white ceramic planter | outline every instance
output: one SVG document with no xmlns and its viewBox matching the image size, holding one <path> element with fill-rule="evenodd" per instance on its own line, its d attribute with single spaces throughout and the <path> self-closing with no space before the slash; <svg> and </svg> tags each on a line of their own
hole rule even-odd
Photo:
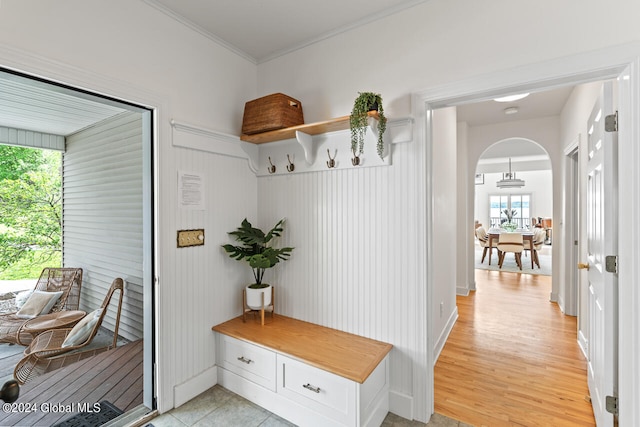
<svg viewBox="0 0 640 427">
<path fill-rule="evenodd" d="M 262 303 L 262 295 L 264 295 L 264 306 L 265 308 L 271 305 L 272 293 L 272 287 L 273 286 L 269 285 L 264 288 L 254 289 L 247 286 L 246 289 L 246 302 L 248 307 L 254 310 L 260 310 L 263 308 Z"/>
</svg>

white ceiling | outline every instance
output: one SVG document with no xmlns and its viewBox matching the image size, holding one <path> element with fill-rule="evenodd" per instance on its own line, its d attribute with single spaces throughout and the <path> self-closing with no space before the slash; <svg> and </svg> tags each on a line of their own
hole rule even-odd
<svg viewBox="0 0 640 427">
<path fill-rule="evenodd" d="M 532 119 L 559 115 L 573 89 L 572 85 L 561 88 L 533 93 L 521 100 L 510 102 L 498 102 L 491 100 L 457 106 L 457 118 L 459 122 L 466 122 L 470 126 L 480 126 L 490 124 L 500 123 Z M 505 109 L 515 107 L 519 110 L 514 114 L 505 114 Z"/>
<path fill-rule="evenodd" d="M 573 89 L 572 85 L 561 88 L 533 93 L 520 100 L 509 102 L 498 102 L 491 100 L 478 102 L 457 106 L 457 121 L 466 122 L 470 126 L 481 126 L 547 117 L 559 116 Z M 513 158 L 514 170 L 551 170 L 551 163 L 547 153 L 542 147 L 527 140 L 515 138 L 492 145 L 483 153 L 478 164 L 477 172 L 497 172 L 499 168 L 505 168 L 509 158 Z M 505 109 L 516 107 L 517 113 L 511 114 L 505 114 Z"/>
<path fill-rule="evenodd" d="M 218 41 L 258 63 L 267 60 L 376 20 L 429 0 L 329 0 L 315 1 L 291 0 L 145 0 L 146 3 Z"/>
<path fill-rule="evenodd" d="M 117 107 L 106 101 L 97 101 L 94 96 L 81 94 L 62 87 L 4 72 L 0 72 L 0 126 L 46 133 L 63 136 L 67 136 L 103 120 L 123 112 L 123 108 Z"/>
</svg>

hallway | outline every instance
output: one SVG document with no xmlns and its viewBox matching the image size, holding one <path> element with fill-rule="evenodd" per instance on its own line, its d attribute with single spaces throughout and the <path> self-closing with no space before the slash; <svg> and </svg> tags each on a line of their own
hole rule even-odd
<svg viewBox="0 0 640 427">
<path fill-rule="evenodd" d="M 576 331 L 576 318 L 562 314 L 557 305 L 548 301 L 551 288 L 551 277 L 547 276 L 476 270 L 476 291 L 465 297 L 457 296 L 459 317 L 435 366 L 435 412 L 477 426 L 536 426 L 541 425 L 584 426 L 595 425 L 591 406 L 586 399 L 588 395 L 586 362 L 577 344 Z"/>
</svg>

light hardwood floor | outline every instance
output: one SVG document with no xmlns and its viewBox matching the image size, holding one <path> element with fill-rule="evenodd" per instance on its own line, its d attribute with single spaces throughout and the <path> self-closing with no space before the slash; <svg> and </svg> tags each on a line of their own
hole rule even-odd
<svg viewBox="0 0 640 427">
<path fill-rule="evenodd" d="M 586 362 L 577 344 L 576 318 L 564 315 L 555 303 L 550 302 L 551 277 L 547 276 L 476 270 L 476 291 L 465 297 L 457 296 L 459 318 L 436 364 L 435 371 L 435 412 L 477 426 L 595 426 L 591 405 L 586 399 L 589 393 L 587 385 Z"/>
</svg>

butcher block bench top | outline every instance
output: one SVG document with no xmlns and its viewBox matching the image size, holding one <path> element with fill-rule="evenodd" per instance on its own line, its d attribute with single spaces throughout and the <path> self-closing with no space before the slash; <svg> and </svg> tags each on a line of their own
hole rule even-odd
<svg viewBox="0 0 640 427">
<path fill-rule="evenodd" d="M 263 325 L 250 319 L 245 323 L 241 316 L 212 327 L 213 331 L 244 341 L 259 345 L 287 355 L 310 365 L 357 382 L 362 384 L 390 351 L 394 347 L 390 344 L 280 315 L 274 315 L 273 320 Z"/>
</svg>

